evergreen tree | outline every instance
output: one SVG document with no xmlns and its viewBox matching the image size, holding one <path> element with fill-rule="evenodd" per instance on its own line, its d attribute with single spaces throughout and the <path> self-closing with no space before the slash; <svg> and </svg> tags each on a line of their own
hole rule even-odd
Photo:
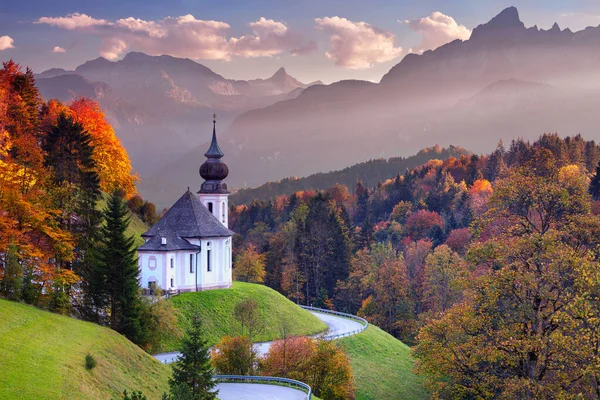
<svg viewBox="0 0 600 400">
<path fill-rule="evenodd" d="M 175 397 L 177 392 L 181 391 L 181 386 L 185 385 L 189 388 L 193 395 L 193 400 L 210 400 L 217 399 L 218 390 L 213 391 L 216 383 L 213 379 L 213 369 L 211 364 L 210 351 L 208 343 L 204 338 L 204 333 L 200 316 L 197 312 L 192 315 L 190 327 L 187 330 L 181 345 L 181 354 L 178 360 L 173 366 L 173 376 L 169 381 L 172 397 Z"/>
<path fill-rule="evenodd" d="M 592 196 L 594 200 L 600 200 L 600 163 L 598 163 L 595 174 L 592 178 L 589 187 L 589 192 Z"/>
<path fill-rule="evenodd" d="M 105 292 L 110 311 L 110 327 L 123 334 L 138 345 L 144 344 L 147 340 L 146 329 L 142 320 L 142 307 L 139 295 L 139 272 L 133 236 L 128 238 L 125 233 L 129 224 L 126 205 L 119 192 L 113 192 L 109 198 L 104 214 L 105 222 L 101 230 L 101 237 L 96 266 L 100 270 L 94 275 L 96 279 L 105 279 L 105 281 L 93 282 L 97 286 L 105 285 Z"/>
<path fill-rule="evenodd" d="M 18 255 L 17 250 L 14 246 L 10 246 L 5 256 L 6 258 L 2 278 L 0 281 L 0 293 L 11 300 L 20 300 L 21 296 L 21 289 L 23 277 L 23 269 L 18 259 Z"/>
</svg>

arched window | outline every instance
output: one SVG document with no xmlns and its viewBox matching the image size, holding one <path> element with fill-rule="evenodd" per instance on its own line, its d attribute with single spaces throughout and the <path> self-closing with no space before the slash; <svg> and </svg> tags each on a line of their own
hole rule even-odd
<svg viewBox="0 0 600 400">
<path fill-rule="evenodd" d="M 225 220 L 226 211 L 225 206 L 225 202 L 222 202 L 222 223 L 225 223 L 226 219 Z"/>
<path fill-rule="evenodd" d="M 212 271 L 211 258 L 211 251 L 209 248 L 207 251 L 207 271 L 210 272 Z"/>
<path fill-rule="evenodd" d="M 212 202 L 208 202 L 208 208 L 209 212 L 213 213 L 213 204 Z"/>
</svg>

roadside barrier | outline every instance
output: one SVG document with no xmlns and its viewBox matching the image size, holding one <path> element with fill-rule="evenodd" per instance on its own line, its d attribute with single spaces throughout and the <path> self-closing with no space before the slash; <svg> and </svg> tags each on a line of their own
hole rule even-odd
<svg viewBox="0 0 600 400">
<path fill-rule="evenodd" d="M 215 375 L 214 379 L 218 382 L 223 383 L 233 383 L 237 382 L 244 383 L 258 383 L 275 384 L 293 387 L 291 388 L 299 389 L 307 393 L 307 400 L 310 400 L 312 396 L 312 390 L 310 386 L 305 383 L 291 379 L 276 377 L 250 376 L 226 375 Z"/>
<path fill-rule="evenodd" d="M 339 316 L 350 319 L 355 320 L 361 323 L 362 327 L 353 331 L 340 334 L 324 335 L 322 339 L 329 340 L 334 340 L 345 337 L 351 336 L 359 333 L 367 329 L 369 324 L 368 321 L 360 317 L 350 314 L 335 311 L 307 306 L 300 305 L 301 308 L 311 311 L 328 314 Z"/>
</svg>

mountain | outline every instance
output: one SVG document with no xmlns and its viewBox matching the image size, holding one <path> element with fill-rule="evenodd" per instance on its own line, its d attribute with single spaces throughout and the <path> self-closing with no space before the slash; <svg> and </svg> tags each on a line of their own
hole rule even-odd
<svg viewBox="0 0 600 400">
<path fill-rule="evenodd" d="M 35 75 L 43 97 L 67 101 L 80 96 L 90 97 L 100 102 L 114 125 L 119 136 L 130 154 L 134 168 L 140 173 L 143 179 L 162 166 L 182 156 L 188 150 L 202 143 L 209 138 L 210 132 L 199 130 L 199 126 L 205 125 L 213 113 L 217 113 L 221 127 L 229 125 L 236 116 L 250 109 L 264 107 L 280 101 L 295 98 L 307 85 L 292 77 L 282 68 L 269 78 L 248 81 L 227 79 L 195 61 L 168 56 L 151 56 L 138 52 L 130 52 L 121 60 L 113 62 L 101 57 L 84 63 L 71 72 L 57 67 Z"/>
<path fill-rule="evenodd" d="M 220 143 L 230 168 L 229 185 L 237 188 L 257 185 L 289 176 L 305 176 L 322 171 L 336 170 L 363 160 L 413 154 L 420 149 L 437 143 L 442 146 L 453 144 L 478 152 L 490 151 L 501 138 L 506 142 L 517 137 L 534 138 L 545 132 L 559 132 L 564 135 L 581 133 L 589 139 L 599 139 L 600 114 L 594 108 L 600 98 L 600 27 L 589 27 L 581 31 L 561 30 L 557 24 L 548 30 L 524 26 L 515 7 L 509 7 L 486 23 L 475 27 L 469 40 L 457 40 L 421 54 L 408 54 L 375 84 L 361 81 L 346 81 L 306 88 L 297 98 L 242 113 L 220 137 Z M 208 144 L 203 144 L 153 175 L 144 188 L 150 196 L 159 186 L 164 193 L 167 183 L 181 189 L 199 182 L 195 172 Z"/>
</svg>

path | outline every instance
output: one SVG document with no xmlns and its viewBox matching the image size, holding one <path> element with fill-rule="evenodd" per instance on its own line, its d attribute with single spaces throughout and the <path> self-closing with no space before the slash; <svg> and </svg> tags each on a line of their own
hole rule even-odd
<svg viewBox="0 0 600 400">
<path fill-rule="evenodd" d="M 313 311 L 309 311 L 323 321 L 328 325 L 328 330 L 327 335 L 344 335 L 357 330 L 360 329 L 363 325 L 357 321 L 342 317 Z M 172 352 L 168 353 L 163 353 L 154 355 L 159 361 L 166 364 L 174 362 L 180 354 L 179 352 Z M 268 351 L 273 341 L 270 342 L 256 343 L 255 347 L 259 356 L 265 355 Z"/>
<path fill-rule="evenodd" d="M 263 384 L 233 383 L 219 383 L 216 387 L 219 391 L 218 399 L 227 400 L 233 399 L 240 400 L 306 400 L 307 394 L 299 390 L 287 387 L 273 385 Z"/>
</svg>

